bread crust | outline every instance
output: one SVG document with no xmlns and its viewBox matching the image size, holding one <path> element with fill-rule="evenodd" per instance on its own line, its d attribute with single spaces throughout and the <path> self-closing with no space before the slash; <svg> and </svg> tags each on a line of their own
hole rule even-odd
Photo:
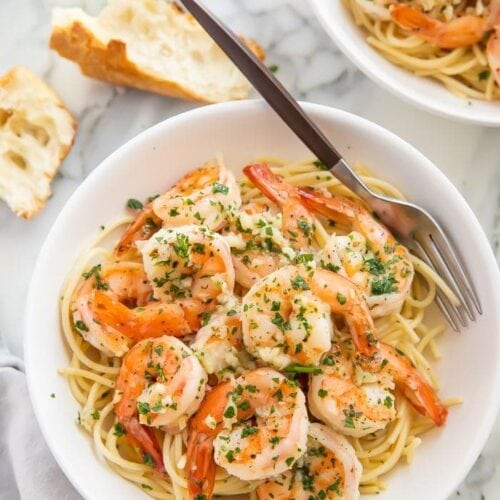
<svg viewBox="0 0 500 500">
<path fill-rule="evenodd" d="M 12 68 L 0 78 L 0 88 L 8 90 L 11 85 L 15 85 L 20 79 L 29 79 L 33 86 L 37 86 L 45 92 L 52 102 L 52 104 L 63 112 L 68 123 L 71 127 L 73 131 L 71 141 L 67 144 L 61 144 L 59 148 L 57 161 L 50 165 L 44 170 L 43 175 L 49 184 L 52 180 L 66 156 L 67 156 L 74 143 L 77 127 L 77 123 L 60 98 L 43 80 L 26 68 L 19 66 Z M 30 208 L 24 207 L 11 207 L 16 214 L 25 219 L 30 219 L 39 213 L 45 205 L 46 200 L 52 195 L 50 187 L 46 196 L 33 195 Z M 15 115 L 16 109 L 10 109 L 11 113 Z"/>
<path fill-rule="evenodd" d="M 70 25 L 62 27 L 55 26 L 50 37 L 50 47 L 64 57 L 77 63 L 84 75 L 109 83 L 132 87 L 172 97 L 208 103 L 213 101 L 184 87 L 175 81 L 163 79 L 141 69 L 127 57 L 127 48 L 126 43 L 120 40 L 112 39 L 106 44 L 101 43 L 80 21 L 75 21 Z M 264 51 L 255 41 L 242 38 L 249 47 L 262 61 L 265 56 Z M 185 15 L 194 23 L 193 17 L 180 11 L 180 15 Z"/>
</svg>

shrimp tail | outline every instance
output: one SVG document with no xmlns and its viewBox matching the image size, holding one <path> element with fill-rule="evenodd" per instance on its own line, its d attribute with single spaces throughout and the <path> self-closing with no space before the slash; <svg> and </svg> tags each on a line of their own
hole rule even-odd
<svg viewBox="0 0 500 500">
<path fill-rule="evenodd" d="M 153 429 L 147 427 L 140 424 L 136 416 L 131 418 L 123 419 L 121 422 L 126 431 L 126 435 L 129 442 L 133 447 L 139 447 L 141 451 L 144 463 L 153 463 L 155 472 L 164 474 L 165 472 L 162 451 Z"/>
<path fill-rule="evenodd" d="M 408 5 L 398 4 L 391 9 L 391 17 L 399 26 L 411 32 L 427 41 L 436 45 L 442 48 L 453 49 L 468 46 L 478 42 L 481 40 L 488 28 L 487 21 L 481 17 L 470 15 L 462 16 L 447 23 L 442 22 L 432 18 L 414 7 Z"/>
<path fill-rule="evenodd" d="M 207 500 L 211 500 L 215 482 L 216 466 L 213 456 L 213 437 L 204 433 L 199 433 L 193 432 L 190 437 L 187 449 L 187 461 L 186 470 L 188 478 L 188 490 L 189 498 L 203 498 Z"/>
<path fill-rule="evenodd" d="M 137 312 L 128 308 L 105 293 L 99 290 L 95 290 L 89 302 L 95 318 L 98 322 L 113 328 L 128 337 L 137 340 L 168 335 L 179 337 L 192 333 L 193 329 L 184 316 L 184 312 L 180 304 L 159 303 L 154 307 L 145 308 L 142 312 Z"/>
<path fill-rule="evenodd" d="M 302 203 L 313 212 L 333 220 L 342 224 L 349 225 L 356 221 L 358 208 L 356 204 L 347 198 L 335 196 L 327 197 L 310 188 L 304 187 L 299 187 L 298 192 Z"/>
<path fill-rule="evenodd" d="M 132 246 L 136 241 L 148 239 L 162 227 L 162 221 L 154 212 L 151 204 L 148 204 L 139 214 L 135 220 L 131 223 L 115 247 L 114 252 L 117 257 L 123 257 L 132 247 Z"/>
<path fill-rule="evenodd" d="M 295 189 L 290 189 L 293 187 L 285 183 L 278 177 L 274 175 L 269 167 L 266 163 L 262 163 L 258 164 L 251 164 L 243 168 L 243 172 L 252 183 L 256 185 L 261 192 L 269 199 L 280 206 L 283 206 L 290 194 L 296 195 Z"/>
<path fill-rule="evenodd" d="M 188 479 L 188 491 L 191 498 L 203 498 L 207 500 L 211 499 L 215 482 L 216 465 L 213 454 L 213 440 L 222 427 L 222 416 L 233 385 L 229 382 L 223 382 L 210 391 L 205 397 L 198 411 L 190 420 L 190 437 L 187 450 L 186 472 Z M 217 423 L 215 429 L 207 426 L 207 417 L 213 417 Z M 240 411 L 237 416 L 241 418 Z"/>
<path fill-rule="evenodd" d="M 423 415 L 428 415 L 437 426 L 441 426 L 445 424 L 449 412 L 437 396 L 436 392 L 420 373 L 416 370 L 405 356 L 400 354 L 388 345 L 381 342 L 378 349 L 382 357 L 388 361 L 389 368 L 394 377 L 394 380 L 417 411 Z"/>
</svg>

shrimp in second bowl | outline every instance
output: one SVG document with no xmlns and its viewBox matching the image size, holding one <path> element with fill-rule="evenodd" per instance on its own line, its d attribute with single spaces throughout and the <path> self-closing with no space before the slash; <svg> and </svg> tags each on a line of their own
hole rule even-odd
<svg viewBox="0 0 500 500">
<path fill-rule="evenodd" d="M 165 336 L 156 339 L 140 341 L 125 356 L 117 379 L 114 403 L 116 416 L 126 431 L 126 435 L 131 445 L 140 449 L 145 463 L 151 463 L 159 473 L 164 471 L 161 447 L 152 428 L 160 428 L 168 433 L 178 432 L 185 427 L 188 419 L 199 407 L 204 397 L 207 375 L 192 351 L 181 341 L 174 337 Z"/>
<path fill-rule="evenodd" d="M 156 233 L 154 237 L 139 245 L 140 251 L 143 257 L 146 274 L 153 285 L 153 292 L 156 299 L 167 302 L 176 302 L 191 307 L 193 315 L 199 320 L 204 313 L 214 309 L 218 303 L 223 303 L 231 297 L 235 282 L 234 269 L 232 264 L 230 248 L 223 237 L 205 227 L 189 225 L 169 229 L 165 228 Z"/>
<path fill-rule="evenodd" d="M 280 373 L 268 368 L 261 368 L 247 372 L 232 382 L 224 382 L 208 394 L 199 410 L 191 421 L 190 428 L 191 432 L 187 455 L 188 490 L 192 498 L 211 498 L 215 479 L 215 464 L 221 466 L 230 474 L 245 480 L 259 480 L 280 474 L 290 469 L 306 450 L 308 420 L 304 394 L 295 382 L 289 380 Z"/>
<path fill-rule="evenodd" d="M 122 262 L 98 264 L 83 274 L 84 280 L 74 293 L 71 304 L 71 308 L 74 327 L 89 343 L 107 355 L 122 356 L 132 344 L 146 337 L 157 337 L 165 334 L 179 336 L 185 335 L 193 331 L 193 325 L 190 325 L 182 308 L 176 304 L 161 304 L 152 300 L 153 290 L 147 278 L 142 263 Z"/>
<path fill-rule="evenodd" d="M 270 499 L 279 500 L 304 500 L 317 499 L 332 500 L 336 499 L 355 500 L 359 499 L 359 487 L 362 471 L 362 467 L 356 456 L 355 451 L 346 438 L 323 425 L 315 423 L 309 425 L 307 451 L 292 470 L 267 480 L 256 489 L 259 500 L 266 500 Z"/>
<path fill-rule="evenodd" d="M 343 434 L 360 437 L 385 428 L 392 421 L 396 418 L 395 399 L 393 394 L 394 384 L 392 377 L 388 373 L 376 374 L 362 371 L 346 354 L 337 344 L 333 344 L 331 351 L 323 358 L 321 366 L 322 373 L 311 375 L 309 384 L 308 401 L 310 410 L 314 416 L 326 423 Z"/>
<path fill-rule="evenodd" d="M 241 206 L 241 197 L 239 187 L 232 172 L 218 165 L 208 164 L 204 166 L 189 172 L 171 189 L 148 204 L 124 234 L 114 249 L 116 254 L 120 256 L 128 252 L 133 246 L 135 242 L 149 238 L 162 227 L 176 227 L 190 224 L 203 225 L 213 230 L 219 230 L 226 222 L 229 214 Z"/>
</svg>

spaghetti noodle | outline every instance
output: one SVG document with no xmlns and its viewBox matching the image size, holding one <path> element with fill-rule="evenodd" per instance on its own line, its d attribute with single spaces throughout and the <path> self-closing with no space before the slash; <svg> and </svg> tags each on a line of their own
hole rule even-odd
<svg viewBox="0 0 500 500">
<path fill-rule="evenodd" d="M 132 219 L 124 218 L 104 229 L 91 247 L 74 266 L 65 283 L 61 301 L 61 317 L 63 333 L 71 353 L 71 360 L 68 367 L 60 369 L 60 373 L 67 377 L 71 391 L 79 405 L 78 422 L 92 437 L 96 453 L 105 460 L 116 473 L 135 484 L 153 498 L 166 499 L 187 499 L 186 452 L 188 433 L 186 429 L 172 435 L 157 431 L 157 436 L 162 443 L 163 459 L 168 478 L 155 474 L 125 438 L 123 428 L 116 419 L 113 408 L 115 383 L 120 369 L 121 359 L 105 355 L 84 340 L 73 323 L 71 307 L 72 298 L 82 280 L 82 274 L 92 266 L 115 261 L 111 244 Z M 432 368 L 432 362 L 440 357 L 436 338 L 446 329 L 442 323 L 430 321 L 428 312 L 433 306 L 437 288 L 452 298 L 452 293 L 438 275 L 422 261 L 412 255 L 411 259 L 416 272 L 412 285 L 401 311 L 379 318 L 375 322 L 379 338 L 404 353 L 416 368 L 437 388 L 438 382 Z M 423 434 L 434 427 L 429 418 L 418 415 L 402 394 L 396 392 L 397 417 L 385 429 L 361 438 L 348 437 L 364 470 L 359 491 L 366 494 L 377 493 L 386 488 L 385 476 L 403 461 L 409 463 L 421 442 Z M 265 158 L 274 173 L 284 177 L 289 184 L 325 189 L 336 195 L 355 197 L 350 191 L 313 160 L 287 164 L 276 158 Z M 255 490 L 259 482 L 241 480 L 228 474 L 223 468 L 217 468 L 214 495 L 245 495 L 257 499 Z M 359 164 L 357 170 L 364 182 L 376 192 L 397 198 L 403 198 L 402 194 L 390 184 L 372 175 Z M 240 185 L 243 202 L 264 202 L 260 191 L 242 178 Z M 321 220 L 316 220 L 314 238 L 319 249 L 324 246 L 333 228 Z M 348 233 L 347 228 L 335 225 L 336 234 Z M 457 404 L 460 400 L 448 400 L 445 405 Z M 335 334 L 341 337 L 347 334 L 341 329 Z"/>
</svg>

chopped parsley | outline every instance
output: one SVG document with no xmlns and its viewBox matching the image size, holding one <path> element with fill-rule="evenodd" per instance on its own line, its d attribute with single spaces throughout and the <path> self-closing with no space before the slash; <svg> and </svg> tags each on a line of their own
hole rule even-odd
<svg viewBox="0 0 500 500">
<path fill-rule="evenodd" d="M 187 261 L 189 256 L 189 251 L 190 245 L 188 236 L 180 233 L 176 235 L 176 243 L 173 244 L 173 248 L 178 257 L 182 258 L 182 259 Z"/>
<path fill-rule="evenodd" d="M 382 275 L 385 271 L 385 266 L 380 260 L 373 258 L 364 261 L 362 269 L 364 271 L 370 272 L 368 273 L 378 276 Z"/>
<path fill-rule="evenodd" d="M 275 73 L 279 70 L 279 66 L 275 64 L 272 64 L 268 66 L 269 71 L 273 72 L 271 73 Z"/>
<path fill-rule="evenodd" d="M 144 453 L 143 456 L 143 463 L 151 467 L 153 467 L 155 466 L 155 462 L 153 458 L 150 454 L 146 453 Z"/>
<path fill-rule="evenodd" d="M 150 486 L 144 483 L 141 484 L 141 488 L 142 488 L 146 490 L 150 490 L 154 489 Z"/>
<path fill-rule="evenodd" d="M 96 288 L 102 290 L 108 290 L 110 286 L 106 283 L 104 283 L 100 274 L 101 270 L 101 264 L 98 264 L 94 266 L 87 272 L 82 273 L 82 277 L 85 279 L 89 279 L 92 276 L 94 276 L 96 281 Z"/>
<path fill-rule="evenodd" d="M 114 430 L 113 434 L 118 437 L 120 437 L 126 434 L 126 432 L 124 428 L 121 423 L 118 422 L 114 424 Z"/>
<path fill-rule="evenodd" d="M 314 166 L 320 170 L 329 170 L 325 163 L 318 159 L 312 162 Z"/>
<path fill-rule="evenodd" d="M 304 279 L 299 275 L 297 275 L 291 282 L 292 288 L 296 290 L 308 290 L 310 289 L 308 285 Z"/>
<path fill-rule="evenodd" d="M 328 391 L 324 389 L 319 389 L 318 391 L 318 395 L 320 398 L 324 398 L 328 395 Z"/>
<path fill-rule="evenodd" d="M 127 202 L 127 206 L 128 208 L 136 210 L 144 208 L 143 207 L 143 203 L 136 199 L 130 198 Z"/>
<path fill-rule="evenodd" d="M 137 405 L 138 410 L 140 414 L 144 415 L 150 412 L 150 408 L 148 403 L 142 402 L 138 402 Z"/>
<path fill-rule="evenodd" d="M 478 80 L 483 81 L 488 79 L 490 75 L 490 70 L 482 70 L 478 75 Z"/>
<path fill-rule="evenodd" d="M 346 302 L 346 297 L 342 294 L 339 292 L 337 292 L 336 297 L 337 300 L 339 304 L 344 305 Z"/>
<path fill-rule="evenodd" d="M 337 272 L 340 270 L 340 266 L 330 263 L 321 260 L 320 264 L 323 269 L 333 272 Z"/>
<path fill-rule="evenodd" d="M 228 192 L 228 187 L 222 184 L 216 183 L 215 182 L 212 188 L 212 193 L 216 194 L 217 193 L 225 194 L 225 196 Z"/>
<path fill-rule="evenodd" d="M 94 409 L 91 413 L 93 420 L 99 420 L 100 418 L 100 411 L 98 409 Z"/>
<path fill-rule="evenodd" d="M 323 373 L 321 369 L 321 368 L 310 365 L 303 365 L 295 363 L 289 365 L 282 371 L 289 373 L 304 373 L 313 374 L 315 375 Z"/>
<path fill-rule="evenodd" d="M 389 293 L 396 292 L 397 288 L 395 285 L 397 282 L 393 273 L 389 274 L 389 275 L 377 280 L 373 280 L 371 284 L 371 293 L 374 295 L 381 295 Z"/>
<path fill-rule="evenodd" d="M 241 434 L 241 438 L 245 438 L 258 432 L 258 428 L 254 426 L 247 426 L 243 428 Z"/>
<path fill-rule="evenodd" d="M 392 408 L 393 404 L 393 400 L 390 396 L 386 396 L 383 403 L 387 408 Z"/>
<path fill-rule="evenodd" d="M 86 324 L 82 321 L 81 320 L 77 320 L 75 323 L 75 326 L 78 330 L 88 332 L 89 330 L 89 329 Z"/>
<path fill-rule="evenodd" d="M 235 408 L 232 406 L 228 406 L 224 413 L 224 417 L 227 418 L 234 418 L 235 414 Z"/>
</svg>

